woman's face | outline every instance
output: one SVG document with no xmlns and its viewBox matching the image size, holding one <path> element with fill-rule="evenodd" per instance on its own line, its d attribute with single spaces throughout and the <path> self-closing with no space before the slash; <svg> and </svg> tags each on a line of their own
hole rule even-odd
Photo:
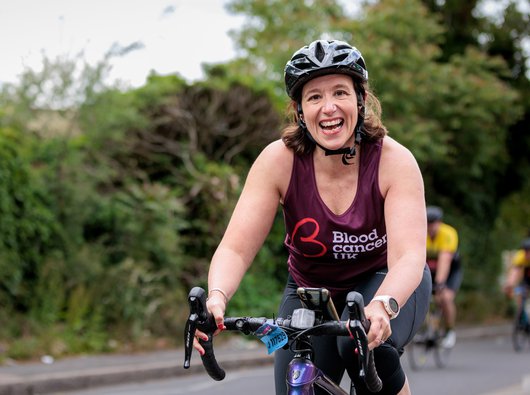
<svg viewBox="0 0 530 395">
<path fill-rule="evenodd" d="M 354 141 L 354 128 L 357 122 L 358 113 L 357 100 L 352 78 L 342 74 L 331 74 L 312 79 L 303 86 L 301 100 L 303 114 L 302 118 L 306 124 L 307 129 L 319 144 L 331 150 L 353 145 Z"/>
</svg>

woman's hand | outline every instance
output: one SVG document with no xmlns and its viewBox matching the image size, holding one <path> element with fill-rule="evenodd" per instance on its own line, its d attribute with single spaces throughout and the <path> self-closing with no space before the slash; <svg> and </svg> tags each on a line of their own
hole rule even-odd
<svg viewBox="0 0 530 395">
<path fill-rule="evenodd" d="M 371 323 L 368 335 L 368 346 L 370 350 L 375 348 L 381 345 L 389 338 L 392 333 L 389 316 L 381 302 L 377 301 L 373 301 L 368 304 L 365 309 L 365 313 L 367 318 Z"/>
<path fill-rule="evenodd" d="M 226 308 L 226 303 L 223 295 L 215 293 L 211 293 L 209 298 L 207 300 L 206 305 L 209 312 L 213 315 L 216 325 L 217 329 L 212 335 L 215 336 L 225 329 L 224 322 L 224 316 Z M 208 340 L 208 335 L 203 332 L 199 330 L 196 330 L 193 346 L 199 353 L 201 356 L 205 353 L 204 349 L 199 342 L 199 339 L 206 341 Z"/>
</svg>

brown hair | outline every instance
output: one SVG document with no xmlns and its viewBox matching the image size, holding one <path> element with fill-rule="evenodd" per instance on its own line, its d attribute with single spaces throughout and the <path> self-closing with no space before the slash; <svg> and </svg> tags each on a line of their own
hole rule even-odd
<svg viewBox="0 0 530 395">
<path fill-rule="evenodd" d="M 354 81 L 355 90 L 359 89 L 359 83 L 365 91 L 365 105 L 366 111 L 364 123 L 362 129 L 364 132 L 363 140 L 373 141 L 381 139 L 388 133 L 386 128 L 383 124 L 381 118 L 382 111 L 380 102 L 373 92 L 369 88 L 367 83 L 362 83 L 358 81 Z M 287 110 L 287 117 L 291 118 L 291 122 L 281 131 L 281 138 L 285 145 L 299 155 L 310 153 L 314 150 L 316 144 L 307 137 L 305 129 L 301 128 L 298 123 L 299 117 L 297 110 L 298 103 L 293 100 L 289 103 Z"/>
</svg>

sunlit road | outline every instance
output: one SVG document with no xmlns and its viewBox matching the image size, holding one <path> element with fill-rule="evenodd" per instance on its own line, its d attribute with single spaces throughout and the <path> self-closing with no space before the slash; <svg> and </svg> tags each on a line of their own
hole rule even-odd
<svg viewBox="0 0 530 395">
<path fill-rule="evenodd" d="M 524 393 L 519 389 L 526 375 L 530 376 L 530 351 L 515 353 L 512 348 L 509 337 L 460 341 L 453 351 L 449 365 L 444 369 L 437 369 L 432 361 L 422 371 L 411 371 L 408 365 L 407 355 L 403 355 L 403 365 L 407 371 L 413 394 L 418 395 L 518 395 Z M 204 375 L 190 375 L 168 380 L 162 380 L 100 388 L 82 391 L 70 392 L 70 395 L 104 395 L 116 394 L 139 395 L 173 395 L 182 394 L 205 395 L 232 395 L 237 394 L 270 395 L 274 393 L 271 366 L 228 371 L 225 380 L 217 382 Z"/>
</svg>

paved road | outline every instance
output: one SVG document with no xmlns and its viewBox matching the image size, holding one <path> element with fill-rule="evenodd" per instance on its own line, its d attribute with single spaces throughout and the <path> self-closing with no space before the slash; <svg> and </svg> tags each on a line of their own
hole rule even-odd
<svg viewBox="0 0 530 395">
<path fill-rule="evenodd" d="M 414 395 L 515 395 L 530 394 L 530 349 L 523 353 L 515 353 L 512 349 L 509 336 L 499 334 L 499 336 L 460 340 L 454 350 L 448 367 L 440 370 L 434 366 L 434 362 L 430 361 L 422 371 L 411 371 L 405 354 L 403 361 Z M 56 392 L 56 394 L 83 395 L 177 395 L 181 394 L 200 395 L 229 395 L 245 393 L 256 395 L 269 395 L 274 393 L 271 366 L 227 369 L 227 379 L 216 383 L 203 373 L 186 375 L 176 378 L 96 388 L 89 390 L 70 392 Z"/>
</svg>

